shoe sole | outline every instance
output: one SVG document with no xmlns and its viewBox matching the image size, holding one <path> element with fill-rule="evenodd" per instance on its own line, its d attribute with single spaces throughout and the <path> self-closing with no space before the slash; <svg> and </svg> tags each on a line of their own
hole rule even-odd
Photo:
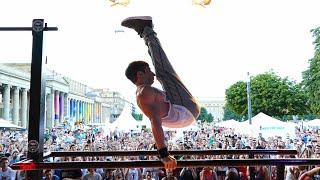
<svg viewBox="0 0 320 180">
<path fill-rule="evenodd" d="M 133 20 L 137 20 L 148 21 L 152 21 L 152 17 L 150 16 L 132 16 L 134 17 L 129 17 L 123 20 L 121 23 L 122 26 L 129 27 L 129 24 L 126 22 L 130 21 L 129 22 Z"/>
</svg>

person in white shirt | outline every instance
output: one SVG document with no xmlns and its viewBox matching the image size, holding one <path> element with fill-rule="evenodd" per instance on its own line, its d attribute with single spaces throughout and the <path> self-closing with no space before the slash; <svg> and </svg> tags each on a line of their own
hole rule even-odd
<svg viewBox="0 0 320 180">
<path fill-rule="evenodd" d="M 100 174 L 95 172 L 95 169 L 91 168 L 89 168 L 88 171 L 88 173 L 83 176 L 83 180 L 102 180 L 102 178 Z"/>
<path fill-rule="evenodd" d="M 0 174 L 0 180 L 15 180 L 16 176 L 16 172 L 9 167 L 9 159 L 6 157 L 2 157 L 0 163 L 1 163 Z"/>
<path fill-rule="evenodd" d="M 138 168 L 129 168 L 126 174 L 126 180 L 141 180 L 142 178 L 142 174 L 140 169 Z"/>
</svg>

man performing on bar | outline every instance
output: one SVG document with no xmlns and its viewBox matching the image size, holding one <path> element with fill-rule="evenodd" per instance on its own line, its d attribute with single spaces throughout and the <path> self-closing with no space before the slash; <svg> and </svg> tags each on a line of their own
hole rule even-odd
<svg viewBox="0 0 320 180">
<path fill-rule="evenodd" d="M 130 63 L 127 68 L 125 73 L 127 78 L 135 84 L 137 88 L 136 93 L 136 99 L 139 107 L 150 120 L 152 128 L 152 131 L 161 160 L 166 170 L 171 171 L 175 169 L 177 165 L 176 159 L 168 153 L 167 147 L 162 126 L 173 128 L 180 128 L 188 126 L 196 122 L 196 119 L 200 112 L 200 108 L 199 104 L 182 82 L 170 63 L 159 41 L 153 28 L 152 18 L 149 16 L 140 16 L 136 17 L 129 17 L 122 21 L 121 25 L 136 30 L 145 43 L 148 47 L 148 52 L 151 57 L 155 70 L 155 75 L 150 69 L 149 64 L 143 61 L 135 61 Z M 154 81 L 154 75 L 163 87 L 164 91 L 158 89 L 151 86 Z"/>
</svg>

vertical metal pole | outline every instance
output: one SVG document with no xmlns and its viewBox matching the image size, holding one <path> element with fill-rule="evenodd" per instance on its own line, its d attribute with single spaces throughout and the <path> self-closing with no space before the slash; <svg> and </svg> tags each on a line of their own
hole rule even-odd
<svg viewBox="0 0 320 180">
<path fill-rule="evenodd" d="M 277 179 L 284 179 L 285 167 L 285 165 L 278 165 L 277 168 Z"/>
<path fill-rule="evenodd" d="M 43 162 L 43 155 L 44 133 L 44 128 L 45 106 L 45 81 L 43 77 L 42 64 L 43 41 L 44 19 L 34 19 L 32 23 L 32 33 L 33 37 L 32 50 L 31 75 L 30 84 L 30 101 L 29 118 L 28 141 L 28 158 L 33 160 L 35 162 Z M 35 171 L 27 171 L 27 179 L 42 179 L 42 172 L 40 169 Z"/>
<path fill-rule="evenodd" d="M 249 166 L 249 174 L 250 180 L 255 180 L 255 167 Z M 249 155 L 249 159 L 254 159 L 254 154 L 250 153 Z"/>
<path fill-rule="evenodd" d="M 248 78 L 247 83 L 247 93 L 248 109 L 248 118 L 250 126 L 252 123 L 252 118 L 251 120 L 252 115 L 251 104 L 251 99 L 250 92 L 251 94 L 250 90 L 251 92 L 250 87 L 250 75 L 248 71 L 247 74 Z"/>
</svg>

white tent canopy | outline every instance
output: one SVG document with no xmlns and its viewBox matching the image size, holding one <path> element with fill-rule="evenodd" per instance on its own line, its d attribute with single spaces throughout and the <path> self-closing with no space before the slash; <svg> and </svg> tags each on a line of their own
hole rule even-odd
<svg viewBox="0 0 320 180">
<path fill-rule="evenodd" d="M 9 121 L 2 119 L 0 119 L 0 128 L 7 128 L 11 129 L 9 128 L 14 129 L 26 129 L 24 128 L 19 126 L 11 123 Z"/>
<path fill-rule="evenodd" d="M 184 135 L 183 132 L 186 131 L 199 131 L 199 128 L 197 123 L 196 122 L 186 127 L 180 128 L 172 128 L 164 127 L 163 125 L 163 130 L 166 131 L 175 131 L 176 133 L 173 138 L 173 142 L 174 141 L 178 139 L 183 140 Z"/>
<path fill-rule="evenodd" d="M 239 125 L 239 122 L 233 119 L 229 120 L 228 120 L 217 123 L 216 126 L 230 128 L 234 128 Z"/>
<path fill-rule="evenodd" d="M 316 127 L 320 127 L 320 119 L 313 119 L 315 120 L 311 120 L 309 121 L 304 123 L 304 126 Z"/>
<path fill-rule="evenodd" d="M 142 120 L 143 121 L 137 121 L 137 125 L 141 127 L 144 126 L 145 126 L 145 127 L 150 129 L 151 127 L 151 123 L 147 116 L 143 115 Z"/>
<path fill-rule="evenodd" d="M 130 106 L 126 103 L 120 115 L 116 120 L 116 121 L 110 124 L 110 125 L 113 130 L 116 129 L 120 131 L 126 131 L 135 130 L 139 130 L 138 125 L 139 127 L 139 125 L 138 121 L 135 120 L 131 113 L 131 111 Z"/>
<path fill-rule="evenodd" d="M 258 127 L 262 126 L 279 125 L 287 125 L 287 123 L 281 121 L 265 114 L 261 112 L 260 113 L 253 117 L 252 120 L 252 125 Z"/>
<path fill-rule="evenodd" d="M 252 123 L 250 126 L 248 120 L 240 123 L 237 127 L 236 130 L 241 133 L 243 133 L 247 132 L 247 133 L 252 135 L 257 136 L 261 133 L 263 137 L 268 138 L 266 137 L 275 136 L 281 136 L 284 138 L 288 136 L 294 137 L 295 133 L 295 125 L 288 123 L 284 122 L 269 116 L 261 112 L 260 113 L 253 117 L 252 119 Z"/>
</svg>

